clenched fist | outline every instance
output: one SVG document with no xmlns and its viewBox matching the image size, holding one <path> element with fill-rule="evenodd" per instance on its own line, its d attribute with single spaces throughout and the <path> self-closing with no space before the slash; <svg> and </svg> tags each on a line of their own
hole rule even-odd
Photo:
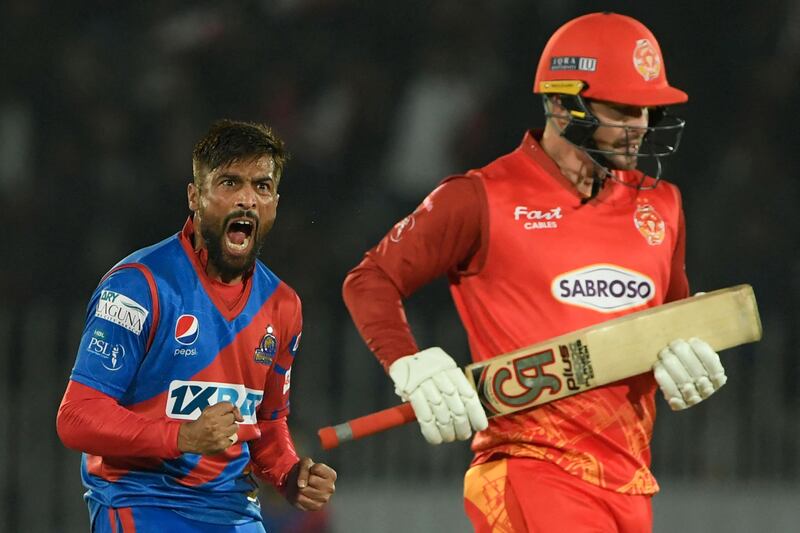
<svg viewBox="0 0 800 533">
<path fill-rule="evenodd" d="M 229 402 L 221 402 L 204 409 L 198 419 L 181 425 L 178 437 L 178 447 L 181 452 L 208 455 L 214 455 L 222 452 L 236 442 L 236 434 L 238 427 L 236 423 L 244 421 L 238 408 Z"/>
<path fill-rule="evenodd" d="M 286 499 L 294 506 L 305 511 L 315 511 L 320 509 L 328 502 L 335 491 L 336 472 L 330 467 L 322 463 L 315 463 L 311 458 L 303 457 L 290 471 L 286 484 Z"/>
</svg>

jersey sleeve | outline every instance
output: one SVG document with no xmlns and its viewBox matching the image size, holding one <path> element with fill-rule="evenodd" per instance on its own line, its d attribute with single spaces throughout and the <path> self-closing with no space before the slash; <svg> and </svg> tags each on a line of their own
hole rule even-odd
<svg viewBox="0 0 800 533">
<path fill-rule="evenodd" d="M 280 492 L 284 492 L 287 477 L 292 468 L 299 460 L 289 430 L 286 418 L 281 418 L 274 420 L 259 420 L 258 424 L 261 435 L 259 439 L 250 443 L 251 462 L 255 474 L 273 484 Z"/>
<path fill-rule="evenodd" d="M 295 356 L 299 348 L 302 331 L 302 310 L 299 297 L 292 291 L 291 298 L 287 298 L 286 304 L 282 304 L 279 314 L 280 326 L 277 351 L 274 361 L 266 379 L 264 394 L 264 398 L 258 409 L 257 416 L 258 420 L 273 420 L 286 417 L 289 412 L 289 399 L 292 367 Z"/>
<path fill-rule="evenodd" d="M 343 287 L 343 298 L 355 324 L 365 342 L 386 369 L 398 358 L 418 351 L 403 308 L 402 299 L 409 296 L 422 286 L 443 275 L 454 277 L 471 275 L 481 270 L 484 259 L 488 234 L 488 211 L 483 185 L 473 176 L 456 176 L 446 180 L 426 198 L 414 212 L 395 225 L 376 247 L 368 251 L 362 262 L 347 274 Z"/>
<path fill-rule="evenodd" d="M 457 276 L 475 273 L 480 269 L 485 258 L 485 246 L 481 246 L 488 235 L 488 209 L 482 184 L 474 176 L 453 176 L 443 182 L 409 215 L 395 225 L 376 247 L 367 252 L 366 256 L 385 272 L 399 290 L 403 297 L 408 297 L 422 286 L 443 275 Z"/>
<path fill-rule="evenodd" d="M 57 430 L 64 444 L 71 448 L 96 455 L 116 455 L 123 448 L 126 456 L 173 458 L 178 456 L 177 439 L 180 423 L 164 419 L 150 419 L 137 414 L 118 404 L 118 400 L 127 391 L 147 350 L 156 314 L 157 296 L 143 272 L 133 264 L 113 271 L 103 279 L 93 294 L 88 306 L 85 325 L 72 374 L 57 415 Z"/>
<path fill-rule="evenodd" d="M 670 270 L 670 280 L 665 299 L 665 303 L 686 298 L 690 295 L 689 281 L 686 272 L 685 265 L 686 233 L 684 212 L 681 203 L 681 197 L 677 187 L 674 188 L 678 204 L 677 236 L 672 258 Z"/>
<path fill-rule="evenodd" d="M 117 400 L 93 388 L 70 380 L 57 414 L 56 424 L 59 437 L 68 448 L 100 456 L 117 456 L 122 449 L 127 457 L 156 457 L 168 459 L 175 458 L 181 455 L 177 443 L 181 422 L 164 418 L 158 419 L 151 419 L 133 412 L 118 404 Z"/>
<path fill-rule="evenodd" d="M 265 384 L 264 398 L 257 412 L 257 422 L 261 436 L 250 443 L 251 461 L 255 473 L 260 477 L 266 479 L 283 492 L 286 478 L 293 465 L 299 461 L 286 421 L 289 411 L 289 400 L 292 365 L 299 348 L 302 331 L 302 311 L 299 297 L 292 291 L 292 298 L 287 300 L 287 304 L 281 308 L 281 327 L 278 350 Z"/>
<path fill-rule="evenodd" d="M 150 333 L 153 326 L 155 292 L 142 272 L 132 267 L 125 267 L 115 270 L 103 280 L 94 292 L 88 305 L 85 325 L 70 379 L 99 391 L 115 399 L 120 399 L 129 387 L 147 350 Z"/>
</svg>

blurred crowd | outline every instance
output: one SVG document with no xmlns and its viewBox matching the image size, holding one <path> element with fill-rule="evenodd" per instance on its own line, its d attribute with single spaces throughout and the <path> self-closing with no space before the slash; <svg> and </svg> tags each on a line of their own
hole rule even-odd
<svg viewBox="0 0 800 533">
<path fill-rule="evenodd" d="M 570 17 L 607 7 L 608 3 L 567 0 L 458 0 L 383 2 L 336 0 L 259 0 L 220 2 L 131 2 L 6 0 L 0 4 L 0 218 L 3 228 L 0 285 L 5 302 L 18 307 L 36 298 L 85 302 L 103 272 L 128 253 L 176 232 L 188 215 L 184 191 L 191 174 L 191 149 L 213 119 L 225 117 L 269 123 L 286 141 L 292 157 L 282 183 L 278 220 L 262 259 L 299 292 L 310 314 L 323 307 L 340 328 L 350 328 L 339 294 L 344 275 L 393 223 L 405 216 L 443 177 L 482 165 L 515 147 L 526 128 L 543 126 L 541 103 L 530 91 L 538 57 L 550 33 Z M 688 270 L 696 290 L 709 290 L 747 281 L 755 286 L 766 322 L 796 340 L 800 291 L 800 186 L 794 106 L 800 80 L 800 1 L 770 0 L 733 7 L 728 1 L 672 3 L 614 2 L 615 9 L 643 20 L 660 40 L 670 81 L 690 94 L 690 103 L 675 112 L 688 120 L 680 152 L 666 163 L 665 177 L 682 187 L 688 222 Z M 798 402 L 797 370 L 780 385 L 789 401 Z M 425 306 L 432 315 L 449 305 L 443 290 Z"/>
<path fill-rule="evenodd" d="M 286 139 L 293 156 L 285 180 L 279 222 L 266 261 L 274 257 L 294 283 L 335 296 L 344 273 L 390 224 L 412 207 L 444 176 L 477 166 L 514 147 L 526 127 L 541 126 L 540 103 L 529 91 L 537 57 L 549 33 L 566 19 L 593 6 L 573 1 L 456 1 L 360 2 L 340 0 L 270 0 L 234 2 L 136 2 L 113 5 L 95 1 L 51 3 L 40 0 L 9 0 L 3 3 L 0 99 L 0 211 L 7 220 L 2 277 L 3 296 L 18 301 L 43 292 L 61 297 L 87 294 L 100 274 L 129 251 L 175 232 L 187 214 L 184 198 L 192 145 L 214 118 L 225 117 L 268 122 Z M 666 175 L 683 188 L 690 228 L 690 275 L 699 280 L 757 275 L 779 295 L 797 267 L 797 159 L 792 152 L 797 139 L 792 114 L 800 61 L 800 10 L 798 2 L 773 0 L 728 12 L 709 26 L 706 14 L 719 11 L 705 3 L 655 7 L 629 6 L 660 38 L 671 82 L 690 93 L 690 104 L 680 111 L 689 121 L 681 153 L 668 163 Z"/>
</svg>

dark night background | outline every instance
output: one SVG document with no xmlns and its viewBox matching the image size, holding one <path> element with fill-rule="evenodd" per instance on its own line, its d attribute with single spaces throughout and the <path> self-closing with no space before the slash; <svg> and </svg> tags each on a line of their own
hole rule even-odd
<svg viewBox="0 0 800 533">
<path fill-rule="evenodd" d="M 305 314 L 304 343 L 293 373 L 292 428 L 301 450 L 339 469 L 338 493 L 328 515 L 304 526 L 272 495 L 261 500 L 283 523 L 277 531 L 459 531 L 467 527 L 461 512 L 461 479 L 470 455 L 465 442 L 430 448 L 411 426 L 358 442 L 332 453 L 319 450 L 315 429 L 397 403 L 388 378 L 363 346 L 341 302 L 340 287 L 346 271 L 446 175 L 477 167 L 515 148 L 526 128 L 543 126 L 540 99 L 531 93 L 534 72 L 545 41 L 559 25 L 578 15 L 607 8 L 640 19 L 659 38 L 670 83 L 688 92 L 691 101 L 673 111 L 688 121 L 679 153 L 666 161 L 665 177 L 682 188 L 688 228 L 687 267 L 693 290 L 711 290 L 741 283 L 754 285 L 766 334 L 762 342 L 723 354 L 730 382 L 710 401 L 687 412 L 672 414 L 660 398 L 653 464 L 664 491 L 655 499 L 656 531 L 796 531 L 800 517 L 800 375 L 796 362 L 800 313 L 800 191 L 796 106 L 800 76 L 800 2 L 795 0 L 676 2 L 589 2 L 545 0 L 359 2 L 343 0 L 298 0 L 207 2 L 131 2 L 3 0 L 0 9 L 0 351 L 0 531 L 86 531 L 77 453 L 63 449 L 55 435 L 54 417 L 73 362 L 88 298 L 101 276 L 123 256 L 179 230 L 188 214 L 185 189 L 191 174 L 191 149 L 213 120 L 224 117 L 269 123 L 286 141 L 292 157 L 281 185 L 279 216 L 261 259 L 302 296 Z M 421 345 L 439 344 L 467 363 L 466 343 L 442 282 L 412 297 L 407 310 Z"/>
</svg>

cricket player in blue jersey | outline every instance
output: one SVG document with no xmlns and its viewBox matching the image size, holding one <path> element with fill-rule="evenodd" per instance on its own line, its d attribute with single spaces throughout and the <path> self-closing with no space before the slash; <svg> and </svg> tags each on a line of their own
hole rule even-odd
<svg viewBox="0 0 800 533">
<path fill-rule="evenodd" d="M 296 293 L 256 258 L 277 214 L 278 186 L 287 158 L 282 141 L 265 125 L 224 120 L 215 122 L 193 151 L 193 182 L 188 185 L 188 203 L 192 214 L 180 232 L 154 245 L 135 252 L 109 270 L 91 297 L 76 361 L 56 419 L 59 436 L 66 446 L 82 452 L 82 475 L 93 533 L 145 531 L 264 532 L 253 474 L 273 484 L 293 506 L 310 511 L 321 509 L 335 492 L 336 471 L 324 464 L 298 457 L 287 424 L 291 370 L 300 342 L 302 326 L 301 303 Z"/>
</svg>

